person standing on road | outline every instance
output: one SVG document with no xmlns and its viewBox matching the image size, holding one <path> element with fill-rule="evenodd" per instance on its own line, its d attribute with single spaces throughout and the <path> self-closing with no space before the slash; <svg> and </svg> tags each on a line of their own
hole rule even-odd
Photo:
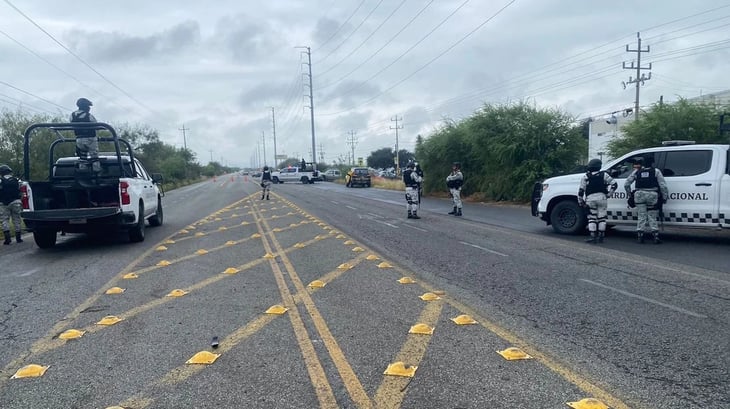
<svg viewBox="0 0 730 409">
<path fill-rule="evenodd" d="M 588 227 L 590 234 L 590 238 L 586 242 L 593 243 L 603 243 L 606 229 L 607 207 L 607 202 L 608 196 L 614 192 L 618 186 L 616 182 L 605 172 L 601 171 L 602 163 L 601 159 L 592 159 L 588 162 L 587 169 L 587 173 L 581 178 L 580 185 L 578 192 L 578 202 L 581 207 L 588 207 L 589 211 L 588 218 Z"/>
<path fill-rule="evenodd" d="M 420 177 L 421 181 L 418 183 L 418 187 L 417 191 L 418 195 L 418 203 L 420 207 L 421 200 L 423 193 L 423 187 L 424 173 L 418 162 L 415 162 L 415 170 L 416 174 Z"/>
<path fill-rule="evenodd" d="M 657 219 L 660 210 L 662 206 L 666 201 L 668 197 L 668 189 L 662 173 L 659 169 L 653 167 L 650 159 L 646 158 L 636 157 L 633 164 L 634 170 L 625 182 L 624 187 L 629 198 L 628 203 L 631 208 L 636 207 L 638 212 L 637 229 L 637 241 L 644 244 L 644 236 L 647 224 L 651 231 L 654 244 L 661 244 Z M 635 182 L 633 195 L 631 189 L 631 185 Z"/>
<path fill-rule="evenodd" d="M 12 175 L 13 171 L 9 166 L 4 164 L 0 166 L 0 221 L 4 237 L 4 245 L 11 245 L 10 221 L 12 220 L 15 232 L 16 243 L 23 242 L 21 235 L 22 226 L 21 225 L 21 216 L 22 206 L 21 201 L 20 180 Z"/>
<path fill-rule="evenodd" d="M 81 158 L 90 159 L 92 162 L 92 168 L 95 172 L 99 172 L 101 168 L 98 158 L 99 152 L 99 148 L 96 130 L 88 128 L 78 128 L 74 130 L 76 141 L 76 154 Z M 71 114 L 70 118 L 70 122 L 74 123 L 83 122 L 88 123 L 97 122 L 95 117 L 90 112 L 91 106 L 93 105 L 91 101 L 85 98 L 79 98 L 76 103 L 78 109 Z"/>
<path fill-rule="evenodd" d="M 405 186 L 405 196 L 407 203 L 407 210 L 408 214 L 407 218 L 412 219 L 420 219 L 417 213 L 419 205 L 418 202 L 418 188 L 423 179 L 418 174 L 415 169 L 415 162 L 410 161 L 402 175 Z"/>
<path fill-rule="evenodd" d="M 454 162 L 452 165 L 452 171 L 446 179 L 447 186 L 450 192 L 453 202 L 453 210 L 447 214 L 458 216 L 462 216 L 462 202 L 460 197 L 461 187 L 463 186 L 464 178 L 461 170 L 461 166 L 460 162 Z"/>
<path fill-rule="evenodd" d="M 260 186 L 262 187 L 262 195 L 261 200 L 269 200 L 269 194 L 272 182 L 271 172 L 268 166 L 264 166 L 261 178 Z"/>
</svg>

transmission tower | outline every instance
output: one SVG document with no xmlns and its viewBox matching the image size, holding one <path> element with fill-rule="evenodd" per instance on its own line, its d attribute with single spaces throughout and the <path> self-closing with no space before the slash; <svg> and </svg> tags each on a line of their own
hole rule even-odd
<svg viewBox="0 0 730 409">
<path fill-rule="evenodd" d="M 399 132 L 398 134 L 399 129 L 403 129 L 403 125 L 398 126 L 398 122 L 403 120 L 402 116 L 399 119 L 397 115 L 390 119 L 395 122 L 395 127 L 391 126 L 390 129 L 395 129 L 396 142 L 395 147 L 396 155 L 395 159 L 396 169 L 396 175 L 400 175 L 399 146 Z"/>
<path fill-rule="evenodd" d="M 349 133 L 350 136 L 347 139 L 347 143 L 351 148 L 351 164 L 355 166 L 355 156 L 354 151 L 356 146 L 358 142 L 357 140 L 356 133 L 353 129 Z"/>
</svg>

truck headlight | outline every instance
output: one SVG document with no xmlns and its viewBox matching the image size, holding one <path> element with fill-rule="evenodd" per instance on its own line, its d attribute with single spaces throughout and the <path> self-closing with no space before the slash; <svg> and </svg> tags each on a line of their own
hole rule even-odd
<svg viewBox="0 0 730 409">
<path fill-rule="evenodd" d="M 549 186 L 549 184 L 545 183 L 544 184 L 543 182 L 542 187 L 543 192 L 547 191 Z"/>
</svg>

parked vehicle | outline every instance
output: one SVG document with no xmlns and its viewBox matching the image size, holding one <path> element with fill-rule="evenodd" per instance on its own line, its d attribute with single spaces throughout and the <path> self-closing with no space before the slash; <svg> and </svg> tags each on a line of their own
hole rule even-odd
<svg viewBox="0 0 730 409">
<path fill-rule="evenodd" d="M 601 170 L 608 172 L 619 185 L 618 190 L 609 197 L 607 219 L 608 225 L 636 225 L 637 210 L 626 207 L 628 198 L 623 186 L 626 179 L 631 173 L 633 158 L 641 157 L 662 171 L 669 191 L 669 197 L 660 214 L 660 222 L 667 226 L 678 226 L 713 229 L 730 228 L 730 145 L 708 144 L 696 145 L 685 142 L 667 141 L 666 146 L 636 150 L 606 164 Z M 558 233 L 571 234 L 583 232 L 587 224 L 587 214 L 578 204 L 577 193 L 582 173 L 550 178 L 536 184 L 532 195 L 532 215 L 541 218 Z"/>
<path fill-rule="evenodd" d="M 296 166 L 291 166 L 272 172 L 272 183 L 299 182 L 303 184 L 312 184 L 316 181 L 321 179 L 318 171 L 312 167 L 301 168 Z"/>
<path fill-rule="evenodd" d="M 330 181 L 341 178 L 341 174 L 340 170 L 336 169 L 327 169 L 326 171 L 321 173 L 322 180 L 325 181 Z"/>
<path fill-rule="evenodd" d="M 362 186 L 367 187 L 371 187 L 371 176 L 368 168 L 364 167 L 354 167 L 346 174 L 346 186 L 349 187 Z"/>
<path fill-rule="evenodd" d="M 145 237 L 145 224 L 148 220 L 151 226 L 159 226 L 163 224 L 162 188 L 162 174 L 149 174 L 141 163 L 134 155 L 134 151 L 128 142 L 119 138 L 112 127 L 104 123 L 73 124 L 59 123 L 41 123 L 29 126 L 24 134 L 24 175 L 27 180 L 21 186 L 23 212 L 21 216 L 28 230 L 33 232 L 35 242 L 41 249 L 55 246 L 58 232 L 81 233 L 120 230 L 127 231 L 131 242 L 142 242 Z M 90 161 L 77 157 L 61 157 L 54 161 L 64 145 L 75 144 L 75 138 L 66 138 L 62 132 L 70 131 L 80 126 L 102 131 L 108 131 L 112 136 L 99 138 L 100 143 L 111 142 L 116 150 L 112 153 L 100 153 L 98 160 L 102 169 L 97 173 L 93 172 Z M 32 180 L 31 166 L 44 166 L 37 162 L 31 163 L 30 144 L 33 135 L 51 130 L 57 137 L 50 145 L 47 165 L 49 174 L 42 180 Z"/>
</svg>

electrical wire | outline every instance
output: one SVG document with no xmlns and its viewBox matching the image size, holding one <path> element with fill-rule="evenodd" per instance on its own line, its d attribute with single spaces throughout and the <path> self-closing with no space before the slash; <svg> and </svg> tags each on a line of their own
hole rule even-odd
<svg viewBox="0 0 730 409">
<path fill-rule="evenodd" d="M 352 31 L 333 49 L 322 58 L 319 62 L 323 62 L 331 55 L 337 50 L 353 36 L 358 30 L 370 17 L 378 8 L 385 0 L 380 0 L 365 18 L 361 21 L 359 25 L 355 27 L 353 31 Z"/>
<path fill-rule="evenodd" d="M 348 18 L 334 31 L 330 37 L 321 44 L 319 45 L 318 49 L 321 49 L 323 47 L 333 39 L 336 35 L 350 20 L 357 12 L 362 6 L 365 2 L 365 0 L 362 0 L 356 8 Z"/>
</svg>

